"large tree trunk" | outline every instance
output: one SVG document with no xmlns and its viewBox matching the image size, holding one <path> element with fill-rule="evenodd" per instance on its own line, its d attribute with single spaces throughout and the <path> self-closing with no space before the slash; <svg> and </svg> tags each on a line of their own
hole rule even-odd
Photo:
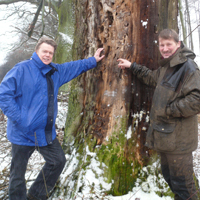
<svg viewBox="0 0 200 200">
<path fill-rule="evenodd" d="M 139 176 L 139 172 L 143 165 L 148 163 L 151 152 L 144 146 L 146 131 L 148 127 L 148 119 L 153 91 L 154 90 L 142 84 L 128 69 L 123 71 L 117 67 L 117 58 L 125 58 L 131 61 L 146 65 L 151 69 L 157 69 L 159 56 L 157 37 L 160 30 L 167 27 L 177 29 L 177 0 L 156 0 L 152 1 L 144 0 L 74 0 L 75 16 L 75 33 L 73 49 L 73 60 L 82 59 L 93 55 L 97 48 L 103 47 L 106 56 L 96 68 L 80 76 L 71 82 L 70 87 L 69 108 L 63 145 L 65 152 L 70 156 L 65 171 L 68 170 L 73 158 L 78 154 L 78 163 L 66 180 L 62 182 L 67 189 L 66 194 L 72 198 L 76 192 L 84 188 L 86 183 L 79 184 L 78 181 L 86 168 L 90 166 L 91 162 L 91 154 L 89 157 L 87 151 L 95 153 L 95 159 L 101 163 L 100 167 L 103 172 L 102 176 L 106 178 L 106 182 L 110 184 L 108 188 L 101 187 L 102 191 L 107 190 L 107 194 L 120 195 L 128 193 L 135 186 L 135 181 Z"/>
</svg>

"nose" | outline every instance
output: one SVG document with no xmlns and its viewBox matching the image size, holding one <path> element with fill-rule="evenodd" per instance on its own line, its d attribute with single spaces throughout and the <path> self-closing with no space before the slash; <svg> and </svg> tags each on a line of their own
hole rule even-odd
<svg viewBox="0 0 200 200">
<path fill-rule="evenodd" d="M 166 45 L 163 47 L 163 51 L 168 51 L 168 49 Z"/>
</svg>

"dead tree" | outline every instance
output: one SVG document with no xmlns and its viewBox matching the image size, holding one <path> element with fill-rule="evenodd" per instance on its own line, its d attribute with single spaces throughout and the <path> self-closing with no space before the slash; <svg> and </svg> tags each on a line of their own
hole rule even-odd
<svg viewBox="0 0 200 200">
<path fill-rule="evenodd" d="M 104 48 L 105 59 L 94 69 L 80 76 L 70 84 L 69 108 L 64 141 L 64 146 L 66 153 L 70 152 L 69 144 L 73 143 L 78 153 L 82 154 L 84 145 L 89 146 L 90 151 L 95 152 L 100 162 L 105 163 L 108 168 L 105 172 L 105 176 L 109 177 L 108 182 L 114 180 L 111 193 L 115 195 L 124 194 L 131 190 L 137 177 L 140 167 L 148 163 L 151 152 L 144 146 L 146 131 L 148 127 L 148 117 L 151 105 L 153 89 L 148 87 L 143 84 L 127 70 L 123 71 L 117 67 L 117 58 L 125 58 L 131 61 L 146 65 L 153 70 L 158 68 L 159 53 L 158 52 L 158 32 L 164 28 L 173 28 L 177 31 L 177 24 L 178 0 L 133 1 L 131 0 L 81 0 L 74 2 L 75 10 L 75 33 L 73 51 L 73 60 L 82 59 L 93 55 L 96 49 L 100 47 Z"/>
</svg>

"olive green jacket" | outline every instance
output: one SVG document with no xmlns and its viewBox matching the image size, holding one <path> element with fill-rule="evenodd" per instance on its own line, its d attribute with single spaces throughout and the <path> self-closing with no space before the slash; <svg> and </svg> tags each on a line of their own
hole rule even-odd
<svg viewBox="0 0 200 200">
<path fill-rule="evenodd" d="M 198 142 L 198 128 L 197 115 L 200 111 L 200 72 L 196 64 L 193 60 L 195 58 L 195 54 L 190 50 L 185 47 L 182 43 L 180 48 L 170 57 L 166 59 L 162 59 L 160 62 L 160 67 L 156 70 L 153 71 L 144 66 L 134 63 L 130 67 L 134 74 L 146 84 L 155 87 L 150 115 L 150 125 L 146 137 L 146 146 L 161 152 L 176 154 L 188 153 L 193 151 L 197 148 Z"/>
</svg>

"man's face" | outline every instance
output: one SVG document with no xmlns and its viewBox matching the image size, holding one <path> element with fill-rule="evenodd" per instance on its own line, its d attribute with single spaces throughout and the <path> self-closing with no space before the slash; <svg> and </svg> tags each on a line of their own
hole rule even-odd
<svg viewBox="0 0 200 200">
<path fill-rule="evenodd" d="M 39 48 L 40 49 L 36 50 L 36 52 L 39 57 L 43 63 L 47 65 L 51 63 L 53 58 L 54 52 L 54 47 L 46 43 L 42 43 Z"/>
<path fill-rule="evenodd" d="M 180 42 L 176 43 L 174 39 L 167 39 L 159 38 L 159 50 L 161 54 L 164 57 L 162 58 L 167 58 L 174 54 L 174 53 L 180 46 Z"/>
</svg>

